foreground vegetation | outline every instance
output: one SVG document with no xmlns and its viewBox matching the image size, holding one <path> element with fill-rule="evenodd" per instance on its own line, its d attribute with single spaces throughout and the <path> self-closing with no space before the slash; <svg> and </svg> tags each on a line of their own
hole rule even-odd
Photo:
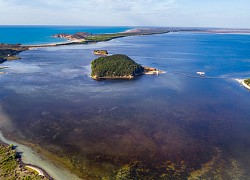
<svg viewBox="0 0 250 180">
<path fill-rule="evenodd" d="M 91 75 L 93 79 L 102 79 L 115 78 L 119 78 L 130 79 L 143 74 L 144 70 L 142 66 L 138 64 L 130 58 L 128 56 L 120 54 L 116 54 L 118 55 L 114 55 L 105 57 L 100 57 L 92 61 L 91 65 L 92 71 Z"/>
<path fill-rule="evenodd" d="M 8 146 L 4 144 L 0 143 L 0 179 L 13 180 L 19 179 L 22 180 L 47 180 L 48 178 L 41 176 L 40 177 L 37 173 L 22 166 L 22 163 L 21 163 L 19 154 L 15 151 L 13 146 L 12 145 Z"/>
</svg>

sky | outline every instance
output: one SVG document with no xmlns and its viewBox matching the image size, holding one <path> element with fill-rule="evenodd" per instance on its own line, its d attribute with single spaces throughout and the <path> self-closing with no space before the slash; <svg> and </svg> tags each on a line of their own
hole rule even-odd
<svg viewBox="0 0 250 180">
<path fill-rule="evenodd" d="M 0 25 L 77 25 L 100 26 L 158 26 L 191 27 L 214 27 L 237 28 L 250 28 L 250 0 L 0 0 Z"/>
</svg>

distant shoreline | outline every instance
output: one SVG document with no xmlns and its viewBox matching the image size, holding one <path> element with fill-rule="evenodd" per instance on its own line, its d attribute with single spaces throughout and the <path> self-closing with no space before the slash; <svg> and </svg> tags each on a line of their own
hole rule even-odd
<svg viewBox="0 0 250 180">
<path fill-rule="evenodd" d="M 86 44 L 102 42 L 112 40 L 112 39 L 125 37 L 132 36 L 148 35 L 163 34 L 173 32 L 190 32 L 220 34 L 249 34 L 250 36 L 250 29 L 226 29 L 218 28 L 220 29 L 215 28 L 209 29 L 210 28 L 205 29 L 191 28 L 162 28 L 158 27 L 154 28 L 150 28 L 136 28 L 127 30 L 123 32 L 116 33 L 100 34 L 93 34 L 93 37 L 98 37 L 104 35 L 109 35 L 111 39 L 105 40 L 90 40 L 83 38 L 75 39 L 77 38 L 71 39 L 67 37 L 53 37 L 56 38 L 60 38 L 67 39 L 67 41 L 63 42 L 59 42 L 44 44 L 25 45 L 21 45 L 24 47 L 28 47 L 30 49 L 46 47 L 51 47 L 69 45 L 73 45 Z M 118 35 L 119 36 L 111 37 L 114 35 Z"/>
<path fill-rule="evenodd" d="M 249 34 L 250 36 L 250 29 L 243 29 L 209 28 L 178 28 L 158 27 L 146 27 L 142 28 L 137 28 L 131 29 L 121 32 L 116 33 L 96 34 L 83 33 L 69 34 L 63 34 L 65 33 L 50 35 L 56 38 L 60 38 L 68 40 L 69 41 L 51 43 L 45 44 L 36 44 L 32 45 L 20 44 L 3 44 L 5 43 L 0 44 L 0 64 L 6 61 L 8 57 L 5 54 L 4 58 L 1 54 L 1 50 L 7 49 L 12 49 L 12 46 L 18 47 L 21 49 L 20 52 L 23 51 L 46 47 L 52 47 L 68 45 L 73 45 L 88 44 L 102 42 L 109 41 L 113 39 L 131 36 L 153 35 L 158 34 L 162 34 L 174 32 L 188 32 L 203 33 L 226 34 Z M 11 53 L 9 58 L 19 54 L 17 53 L 13 53 L 12 55 Z M 81 34 L 85 34 L 87 36 L 81 36 Z"/>
<path fill-rule="evenodd" d="M 113 39 L 131 36 L 139 36 L 148 35 L 163 34 L 171 32 L 175 32 L 178 30 L 166 28 L 135 28 L 137 29 L 133 29 L 127 30 L 123 32 L 118 33 L 100 34 L 91 34 L 82 32 L 74 34 L 63 34 L 65 33 L 50 35 L 57 38 L 69 39 L 65 42 L 54 43 L 44 44 L 31 45 L 13 44 L 8 44 L 0 43 L 0 64 L 4 63 L 5 61 L 12 60 L 16 60 L 21 58 L 16 58 L 17 56 L 20 52 L 34 49 L 39 48 L 49 47 L 53 47 L 69 45 L 74 45 L 89 44 L 101 42 L 109 41 Z M 2 75 L 5 72 L 1 72 Z"/>
<path fill-rule="evenodd" d="M 109 41 L 113 39 L 131 36 L 149 35 L 162 34 L 163 34 L 171 32 L 172 31 L 167 28 L 137 28 L 135 29 L 130 29 L 123 32 L 117 33 L 101 34 L 97 34 L 89 35 L 89 37 L 84 37 L 72 38 L 70 37 L 76 35 L 79 33 L 73 34 L 63 34 L 65 33 L 53 35 L 53 37 L 58 38 L 66 39 L 69 40 L 65 42 L 51 43 L 47 44 L 27 45 L 21 45 L 30 49 L 38 48 L 43 47 L 50 47 L 67 45 L 71 45 L 86 44 L 102 42 Z"/>
</svg>

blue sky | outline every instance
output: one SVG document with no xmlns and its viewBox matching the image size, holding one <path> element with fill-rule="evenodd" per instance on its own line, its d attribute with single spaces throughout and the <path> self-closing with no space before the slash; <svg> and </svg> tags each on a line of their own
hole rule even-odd
<svg viewBox="0 0 250 180">
<path fill-rule="evenodd" d="M 120 26 L 168 26 L 191 27 L 218 27 L 241 28 L 250 28 L 250 0 L 0 0 L 0 24 L 3 25 L 58 25 L 98 25 L 103 26 L 107 25 Z"/>
</svg>

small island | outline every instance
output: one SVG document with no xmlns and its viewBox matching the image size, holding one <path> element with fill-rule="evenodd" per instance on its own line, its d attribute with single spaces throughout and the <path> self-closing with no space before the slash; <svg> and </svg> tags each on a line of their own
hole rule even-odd
<svg viewBox="0 0 250 180">
<path fill-rule="evenodd" d="M 236 79 L 236 81 L 237 81 L 241 84 L 246 88 L 250 90 L 250 78 L 248 79 Z"/>
<path fill-rule="evenodd" d="M 95 50 L 94 49 L 93 54 L 98 55 L 107 56 L 108 55 L 108 51 L 106 50 Z"/>
<path fill-rule="evenodd" d="M 92 70 L 91 77 L 96 80 L 107 79 L 133 79 L 134 77 L 142 75 L 144 72 L 144 68 L 140 65 L 138 64 L 130 58 L 128 56 L 120 54 L 115 54 L 117 55 L 113 55 L 104 57 L 100 57 L 91 62 L 91 68 Z"/>
<path fill-rule="evenodd" d="M 115 79 L 132 79 L 136 77 L 140 76 L 144 74 L 157 74 L 165 73 L 165 72 L 158 70 L 154 68 L 146 67 L 144 67 L 137 63 L 129 57 L 125 55 L 121 54 L 117 54 L 113 55 L 104 57 L 100 57 L 96 59 L 91 62 L 91 67 L 92 71 L 91 76 L 94 80 Z"/>
<path fill-rule="evenodd" d="M 244 86 L 248 89 L 250 89 L 250 78 L 248 79 L 243 80 L 243 82 L 242 82 Z"/>
<path fill-rule="evenodd" d="M 250 77 L 249 79 L 245 79 L 244 82 L 246 84 L 249 86 L 250 86 Z"/>
</svg>

